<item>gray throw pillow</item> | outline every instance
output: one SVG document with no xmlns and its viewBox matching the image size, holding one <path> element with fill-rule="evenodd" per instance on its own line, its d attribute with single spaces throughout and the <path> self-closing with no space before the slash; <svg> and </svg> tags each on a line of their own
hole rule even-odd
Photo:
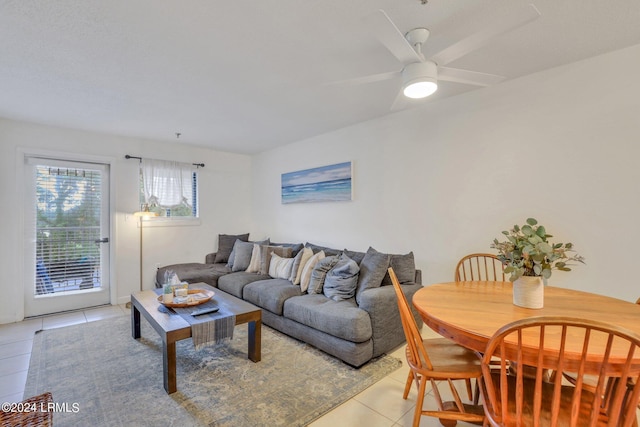
<svg viewBox="0 0 640 427">
<path fill-rule="evenodd" d="M 311 274 L 311 278 L 307 292 L 310 294 L 319 294 L 323 293 L 323 287 L 327 273 L 338 263 L 339 257 L 337 256 L 328 256 L 319 261 L 315 266 Z"/>
<path fill-rule="evenodd" d="M 359 305 L 359 298 L 362 292 L 367 289 L 380 287 L 389 266 L 389 255 L 377 252 L 376 250 L 370 247 L 364 257 L 360 265 L 360 271 L 356 294 L 356 299 Z"/>
<path fill-rule="evenodd" d="M 214 263 L 227 263 L 230 255 L 232 251 L 236 240 L 247 241 L 249 237 L 249 233 L 238 235 L 233 235 L 219 234 L 218 241 L 218 247 L 214 261 Z"/>
<path fill-rule="evenodd" d="M 339 255 L 342 251 L 335 249 L 317 245 L 312 243 L 306 242 L 305 247 L 311 248 L 314 253 L 315 254 L 321 251 L 323 251 L 324 252 L 326 256 L 332 256 Z"/>
<path fill-rule="evenodd" d="M 354 261 L 359 265 L 362 261 L 365 255 L 365 253 L 363 252 L 351 251 L 347 249 L 343 249 L 345 250 L 343 251 L 348 257 Z"/>
<path fill-rule="evenodd" d="M 293 255 L 293 251 L 292 250 L 292 255 L 294 258 L 291 273 L 289 280 L 294 284 L 297 273 L 300 268 L 300 264 L 301 264 L 304 253 L 301 249 L 296 255 Z"/>
<path fill-rule="evenodd" d="M 323 288 L 324 295 L 333 300 L 337 301 L 349 299 L 354 297 L 357 286 L 358 279 L 360 268 L 356 262 L 343 253 L 339 258 L 335 266 L 327 273 Z"/>
<path fill-rule="evenodd" d="M 234 271 L 242 271 L 246 270 L 249 265 L 253 248 L 254 243 L 261 245 L 270 245 L 270 239 L 268 238 L 262 241 L 255 241 L 244 242 L 240 240 L 236 240 L 232 251 L 230 255 L 226 266 L 230 268 Z M 238 249 L 239 247 L 241 252 L 238 257 Z M 236 260 L 239 260 L 239 265 L 236 265 Z"/>
<path fill-rule="evenodd" d="M 394 271 L 398 279 L 399 283 L 404 284 L 404 283 L 415 282 L 416 269 L 413 251 L 409 253 L 404 255 L 390 254 L 390 266 Z M 381 286 L 392 285 L 391 279 L 387 271 L 387 273 L 384 278 Z"/>
</svg>

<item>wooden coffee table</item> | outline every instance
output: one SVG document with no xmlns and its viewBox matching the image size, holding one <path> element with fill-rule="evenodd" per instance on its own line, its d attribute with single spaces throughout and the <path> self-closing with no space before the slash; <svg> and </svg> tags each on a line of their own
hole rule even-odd
<svg viewBox="0 0 640 427">
<path fill-rule="evenodd" d="M 131 295 L 132 308 L 131 315 L 132 336 L 135 340 L 141 337 L 140 318 L 141 313 L 161 337 L 163 346 L 163 365 L 164 387 L 168 395 L 177 391 L 176 368 L 176 342 L 191 337 L 191 325 L 177 313 L 164 313 L 158 310 L 160 304 L 157 299 L 159 295 L 150 290 L 135 293 Z M 261 358 L 261 309 L 251 304 L 210 286 L 204 283 L 189 284 L 189 289 L 207 289 L 215 292 L 213 299 L 218 305 L 236 316 L 236 325 L 248 323 L 248 358 L 254 362 L 259 362 Z"/>
</svg>

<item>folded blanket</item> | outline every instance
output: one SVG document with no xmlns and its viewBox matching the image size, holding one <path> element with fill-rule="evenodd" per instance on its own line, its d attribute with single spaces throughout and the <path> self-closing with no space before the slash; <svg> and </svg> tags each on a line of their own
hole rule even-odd
<svg viewBox="0 0 640 427">
<path fill-rule="evenodd" d="M 227 339 L 233 338 L 233 333 L 236 322 L 235 315 L 223 308 L 216 312 L 202 315 L 195 317 L 190 315 L 196 307 L 198 309 L 210 306 L 214 307 L 217 305 L 213 302 L 209 302 L 194 307 L 178 308 L 172 308 L 177 313 L 191 325 L 192 331 L 192 339 L 196 349 L 202 348 L 205 344 L 212 343 L 217 343 Z"/>
</svg>

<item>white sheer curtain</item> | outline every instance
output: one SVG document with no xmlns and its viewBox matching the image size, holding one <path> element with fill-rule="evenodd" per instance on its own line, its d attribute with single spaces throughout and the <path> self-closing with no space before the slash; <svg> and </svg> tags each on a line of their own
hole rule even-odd
<svg viewBox="0 0 640 427">
<path fill-rule="evenodd" d="M 152 206 L 157 205 L 163 207 L 174 207 L 182 205 L 191 206 L 192 194 L 192 178 L 195 168 L 192 164 L 144 158 L 141 163 L 143 182 L 143 189 L 145 198 L 145 202 Z"/>
</svg>

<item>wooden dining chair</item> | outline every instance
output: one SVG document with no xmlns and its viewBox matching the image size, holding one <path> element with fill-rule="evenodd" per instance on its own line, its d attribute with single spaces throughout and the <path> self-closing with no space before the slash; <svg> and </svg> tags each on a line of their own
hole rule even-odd
<svg viewBox="0 0 640 427">
<path fill-rule="evenodd" d="M 590 376 L 585 376 L 583 383 L 585 384 L 582 386 L 595 393 L 597 382 L 597 378 L 593 378 Z M 571 384 L 575 385 L 577 380 L 575 372 L 563 372 L 562 377 Z M 610 394 L 611 390 L 609 386 L 604 389 L 603 400 L 605 403 L 605 411 L 607 405 L 610 400 Z M 629 379 L 628 386 L 630 390 L 635 386 L 635 382 L 633 379 Z M 553 382 L 557 377 L 557 373 L 554 372 L 551 377 Z M 640 298 L 637 299 L 636 304 L 640 305 Z M 640 410 L 640 403 L 638 407 Z"/>
<path fill-rule="evenodd" d="M 503 271 L 504 267 L 496 255 L 487 253 L 475 253 L 464 256 L 457 264 L 454 275 L 454 281 L 505 281 L 506 277 Z M 474 404 L 477 405 L 480 393 L 478 383 L 476 383 Z M 468 395 L 472 394 L 471 388 L 472 386 L 470 380 L 466 382 Z"/>
<path fill-rule="evenodd" d="M 505 281 L 505 275 L 503 271 L 504 267 L 496 255 L 485 253 L 476 253 L 465 256 L 461 259 L 456 266 L 455 270 L 454 281 L 471 281 L 475 280 L 482 281 Z"/>
<path fill-rule="evenodd" d="M 412 426 L 418 427 L 422 415 L 437 417 L 444 426 L 455 426 L 457 420 L 478 423 L 482 422 L 484 418 L 482 407 L 464 403 L 460 397 L 454 381 L 459 380 L 478 380 L 483 376 L 479 358 L 476 353 L 461 346 L 445 338 L 435 338 L 423 340 L 410 308 L 409 304 L 393 269 L 389 267 L 388 271 L 397 297 L 397 301 L 403 328 L 407 340 L 406 357 L 410 369 L 404 390 L 403 399 L 408 397 L 412 384 L 416 384 L 418 393 Z M 427 383 L 431 385 L 438 409 L 423 409 Z M 453 401 L 444 402 L 438 386 L 438 382 L 447 382 Z"/>
<path fill-rule="evenodd" d="M 568 426 L 572 427 L 593 426 L 637 426 L 636 407 L 640 398 L 640 385 L 635 385 L 629 392 L 626 385 L 629 379 L 637 380 L 640 373 L 640 336 L 612 325 L 588 320 L 554 316 L 540 316 L 519 320 L 504 326 L 489 339 L 482 361 L 483 379 L 481 388 L 486 418 L 485 425 L 500 426 Z M 545 382 L 543 378 L 547 369 L 554 369 L 561 373 L 567 370 L 576 373 L 576 385 L 563 385 L 561 381 L 553 383 Z M 526 374 L 522 368 L 511 373 L 506 369 L 495 371 L 490 364 L 491 357 L 498 357 L 504 365 L 511 360 L 522 366 L 535 367 Z M 596 378 L 596 390 L 592 391 L 585 388 L 583 379 L 587 374 Z M 605 411 L 605 388 L 612 384 L 620 384 L 611 390 L 607 409 Z"/>
</svg>

